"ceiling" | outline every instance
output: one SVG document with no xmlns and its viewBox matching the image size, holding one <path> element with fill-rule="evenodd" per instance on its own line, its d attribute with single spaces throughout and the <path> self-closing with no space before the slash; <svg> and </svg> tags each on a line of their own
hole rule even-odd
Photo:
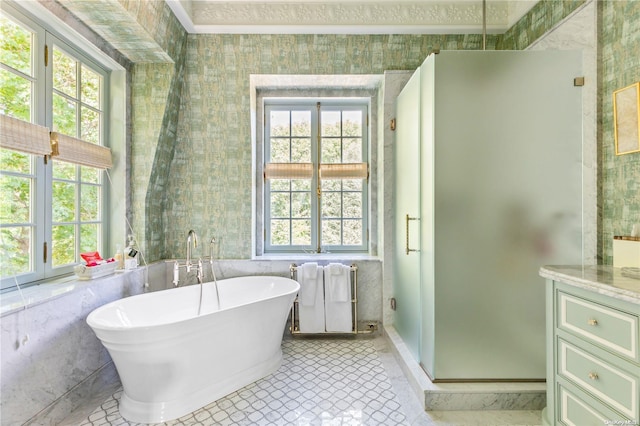
<svg viewBox="0 0 640 426">
<path fill-rule="evenodd" d="M 270 0 L 165 0 L 189 33 L 272 34 L 451 34 L 482 33 L 483 1 L 477 0 Z M 502 33 L 519 20 L 539 0 L 486 0 L 486 33 Z"/>
</svg>

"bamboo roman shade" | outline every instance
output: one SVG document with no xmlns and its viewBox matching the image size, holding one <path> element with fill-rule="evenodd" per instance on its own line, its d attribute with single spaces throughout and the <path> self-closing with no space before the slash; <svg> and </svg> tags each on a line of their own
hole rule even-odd
<svg viewBox="0 0 640 426">
<path fill-rule="evenodd" d="M 51 154 L 51 149 L 49 133 L 49 128 L 0 114 L 0 147 L 35 155 L 47 155 Z"/>
<path fill-rule="evenodd" d="M 313 164 L 309 163 L 266 163 L 264 167 L 264 179 L 311 179 L 313 176 Z"/>
<path fill-rule="evenodd" d="M 35 155 L 51 155 L 54 159 L 71 163 L 103 169 L 112 168 L 111 150 L 109 148 L 55 132 L 50 132 L 49 128 L 0 114 L 0 147 Z"/>
<path fill-rule="evenodd" d="M 85 141 L 56 132 L 51 132 L 51 154 L 53 159 L 101 169 L 107 169 L 112 167 L 112 161 L 111 150 L 106 147 Z"/>
<path fill-rule="evenodd" d="M 320 179 L 368 179 L 368 163 L 339 163 L 337 164 L 320 164 Z"/>
<path fill-rule="evenodd" d="M 311 179 L 313 176 L 313 164 L 309 163 L 266 163 L 264 166 L 264 179 Z M 319 171 L 320 179 L 368 179 L 368 163 L 338 163 L 336 164 L 321 164 Z"/>
</svg>

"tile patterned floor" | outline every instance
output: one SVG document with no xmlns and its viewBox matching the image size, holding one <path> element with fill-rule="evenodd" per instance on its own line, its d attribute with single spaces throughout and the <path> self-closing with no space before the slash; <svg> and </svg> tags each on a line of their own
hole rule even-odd
<svg viewBox="0 0 640 426">
<path fill-rule="evenodd" d="M 408 424 L 407 420 L 372 341 L 361 339 L 291 339 L 283 341 L 283 364 L 277 372 L 179 419 L 164 423 L 166 425 L 292 425 L 401 425 Z M 131 424 L 119 415 L 118 404 L 122 391 L 119 390 L 94 411 L 80 426 L 127 425 Z"/>
</svg>

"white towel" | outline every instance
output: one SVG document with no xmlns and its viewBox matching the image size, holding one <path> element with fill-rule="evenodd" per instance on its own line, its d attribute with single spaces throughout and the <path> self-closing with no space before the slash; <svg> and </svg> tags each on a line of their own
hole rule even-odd
<svg viewBox="0 0 640 426">
<path fill-rule="evenodd" d="M 337 264 L 329 264 L 324 269 L 325 291 L 325 327 L 327 332 L 352 332 L 353 324 L 352 320 L 351 285 L 351 280 L 350 267 L 345 265 Z"/>
<path fill-rule="evenodd" d="M 315 275 L 305 279 L 305 272 L 302 268 L 298 270 L 298 281 L 301 287 L 299 291 L 299 302 L 298 306 L 299 330 L 303 333 L 320 333 L 325 331 L 324 293 L 324 288 L 322 284 L 323 274 L 323 267 L 318 267 L 315 263 Z M 306 302 L 312 300 L 312 304 L 303 304 L 303 294 Z M 307 283 L 314 282 L 313 287 Z M 307 264 L 303 264 L 300 268 L 304 267 Z M 301 291 L 304 287 L 306 292 Z"/>
<path fill-rule="evenodd" d="M 306 306 L 313 306 L 316 301 L 316 289 L 318 285 L 318 271 L 321 270 L 316 262 L 309 262 L 299 266 L 297 280 L 300 284 L 299 297 L 300 304 Z M 320 285 L 323 283 L 320 280 Z"/>
<path fill-rule="evenodd" d="M 350 267 L 345 265 L 335 263 L 331 263 L 325 267 L 325 284 L 326 300 L 334 302 L 351 302 L 351 290 Z"/>
</svg>

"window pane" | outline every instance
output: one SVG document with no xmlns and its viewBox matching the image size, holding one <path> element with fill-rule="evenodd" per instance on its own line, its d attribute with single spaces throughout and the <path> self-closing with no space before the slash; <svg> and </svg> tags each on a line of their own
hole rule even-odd
<svg viewBox="0 0 640 426">
<path fill-rule="evenodd" d="M 298 163 L 307 163 L 311 162 L 311 139 L 299 139 L 293 139 L 291 145 L 291 162 Z"/>
<path fill-rule="evenodd" d="M 99 75 L 83 65 L 81 68 L 81 86 L 82 102 L 91 105 L 92 107 L 100 109 L 100 83 L 101 79 Z"/>
<path fill-rule="evenodd" d="M 33 34 L 29 31 L 3 16 L 0 16 L 0 62 L 5 64 L 29 76 L 32 76 L 32 65 L 31 61 L 32 55 L 31 51 Z"/>
<path fill-rule="evenodd" d="M 2 69 L 0 69 L 0 81 L 3 81 L 0 85 L 0 112 L 6 115 L 29 122 L 31 121 L 31 100 L 32 84 L 30 81 Z"/>
<path fill-rule="evenodd" d="M 341 245 L 340 230 L 340 220 L 326 220 L 322 219 L 322 245 Z"/>
<path fill-rule="evenodd" d="M 32 242 L 32 227 L 16 227 L 2 228 L 0 231 L 0 256 L 3 260 L 0 263 L 0 275 L 7 276 L 24 273 L 31 272 L 33 268 L 30 262 Z"/>
<path fill-rule="evenodd" d="M 0 170 L 10 171 L 20 173 L 27 174 L 31 173 L 31 157 L 29 154 L 25 154 L 18 152 L 4 149 L 0 149 Z"/>
<path fill-rule="evenodd" d="M 362 220 L 345 220 L 343 223 L 344 236 L 343 245 L 362 245 Z"/>
<path fill-rule="evenodd" d="M 74 98 L 77 98 L 77 62 L 59 50 L 54 48 L 53 55 L 53 88 Z"/>
<path fill-rule="evenodd" d="M 291 209 L 291 218 L 311 218 L 311 193 L 294 193 L 290 195 L 292 200 Z"/>
<path fill-rule="evenodd" d="M 348 138 L 343 140 L 343 145 L 342 147 L 343 151 L 342 162 L 347 163 L 358 163 L 362 162 L 362 140 L 359 138 Z"/>
<path fill-rule="evenodd" d="M 273 191 L 289 191 L 291 182 L 297 182 L 286 179 L 271 179 L 270 181 L 269 179 L 270 190 Z"/>
<path fill-rule="evenodd" d="M 31 187 L 33 179 L 25 177 L 10 176 L 6 175 L 0 175 L 0 196 L 2 201 L 0 204 L 0 223 L 6 224 L 13 223 L 18 223 L 23 224 L 31 222 L 31 212 L 30 208 L 31 194 Z"/>
<path fill-rule="evenodd" d="M 98 144 L 100 144 L 100 114 L 95 111 L 90 109 L 86 107 L 81 107 L 81 133 L 80 138 L 86 141 Z"/>
<path fill-rule="evenodd" d="M 96 251 L 98 250 L 98 236 L 99 224 L 85 224 L 80 227 L 81 236 L 80 237 L 80 253 Z"/>
<path fill-rule="evenodd" d="M 57 94 L 53 94 L 53 130 L 73 137 L 77 137 L 76 114 L 76 103 L 68 100 Z"/>
<path fill-rule="evenodd" d="M 362 111 L 342 111 L 342 136 L 362 136 Z"/>
<path fill-rule="evenodd" d="M 341 217 L 341 208 L 342 210 L 341 201 L 341 193 L 327 192 L 322 194 L 322 217 L 325 218 L 329 217 L 336 218 Z"/>
<path fill-rule="evenodd" d="M 360 191 L 360 193 L 363 189 L 363 182 L 365 182 L 361 179 L 344 179 L 343 181 L 342 179 L 343 186 L 343 190 L 348 191 Z"/>
<path fill-rule="evenodd" d="M 360 193 L 345 192 L 343 195 L 343 217 L 348 218 L 362 218 L 362 194 Z"/>
<path fill-rule="evenodd" d="M 291 130 L 292 136 L 304 136 L 311 137 L 311 111 L 291 111 Z"/>
<path fill-rule="evenodd" d="M 52 187 L 53 187 L 52 216 L 53 222 L 67 222 L 75 220 L 75 191 L 76 185 L 72 183 L 62 182 L 53 182 Z"/>
<path fill-rule="evenodd" d="M 271 245 L 290 245 L 290 220 L 271 220 Z"/>
<path fill-rule="evenodd" d="M 290 217 L 290 193 L 271 193 L 271 217 L 276 218 L 286 218 Z"/>
<path fill-rule="evenodd" d="M 321 134 L 323 137 L 330 136 L 341 136 L 341 116 L 340 111 L 321 111 Z"/>
<path fill-rule="evenodd" d="M 279 162 L 286 163 L 290 162 L 290 140 L 287 138 L 277 138 L 271 139 L 270 148 L 270 153 L 269 162 Z"/>
<path fill-rule="evenodd" d="M 291 186 L 293 191 L 310 191 L 311 189 L 311 180 L 303 179 L 294 179 L 296 180 L 291 180 Z"/>
<path fill-rule="evenodd" d="M 80 214 L 80 221 L 92 221 L 99 220 L 99 187 L 94 185 L 81 185 Z"/>
<path fill-rule="evenodd" d="M 99 181 L 99 176 L 100 170 L 92 167 L 88 167 L 82 166 L 80 167 L 81 173 L 81 181 L 83 182 L 94 183 L 98 183 Z"/>
<path fill-rule="evenodd" d="M 332 179 L 328 180 L 321 180 L 321 187 L 322 191 L 340 191 L 341 189 L 341 181 L 336 179 Z"/>
<path fill-rule="evenodd" d="M 75 180 L 76 176 L 77 166 L 70 163 L 58 161 L 53 160 L 52 165 L 52 170 L 53 178 L 56 179 Z"/>
<path fill-rule="evenodd" d="M 293 220 L 292 223 L 292 232 L 293 230 L 292 243 L 294 245 L 311 245 L 311 220 Z"/>
<path fill-rule="evenodd" d="M 58 267 L 72 263 L 74 263 L 76 258 L 75 249 L 75 242 L 76 238 L 75 233 L 75 225 L 59 225 L 52 227 L 52 263 L 54 267 Z"/>
<path fill-rule="evenodd" d="M 321 162 L 324 163 L 341 163 L 341 140 L 338 138 L 329 138 L 331 139 L 324 138 L 322 141 L 321 153 L 322 157 Z"/>
<path fill-rule="evenodd" d="M 289 111 L 270 111 L 270 136 L 290 136 L 290 118 Z"/>
</svg>

